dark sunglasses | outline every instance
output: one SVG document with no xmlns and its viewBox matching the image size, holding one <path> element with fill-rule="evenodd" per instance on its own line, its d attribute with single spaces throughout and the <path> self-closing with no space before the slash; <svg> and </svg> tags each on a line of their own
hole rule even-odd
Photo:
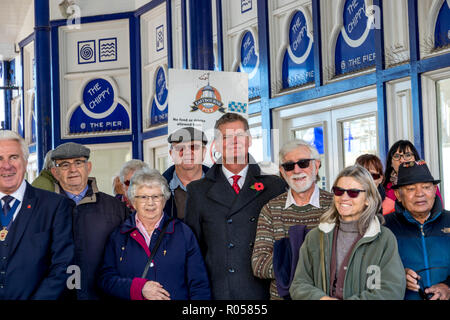
<svg viewBox="0 0 450 320">
<path fill-rule="evenodd" d="M 429 300 L 435 295 L 432 293 L 426 293 L 425 290 L 429 287 L 424 286 L 421 280 L 418 280 L 418 283 L 420 287 L 418 293 L 422 300 Z M 422 270 L 417 270 L 416 273 L 419 274 L 425 271 L 435 269 L 447 269 L 447 267 L 429 267 L 431 268 L 420 269 Z"/>
<path fill-rule="evenodd" d="M 130 184 L 130 180 L 126 180 L 125 182 L 124 180 L 124 185 L 126 185 L 128 187 Z"/>
<path fill-rule="evenodd" d="M 336 186 L 332 188 L 332 192 L 337 196 L 342 196 L 346 191 L 350 198 L 354 198 L 358 197 L 359 193 L 362 192 L 366 192 L 365 190 L 353 189 L 344 189 Z"/>
<path fill-rule="evenodd" d="M 295 162 L 288 162 L 281 164 L 285 171 L 290 171 L 294 170 L 296 163 L 299 167 L 300 168 L 304 169 L 308 167 L 309 167 L 310 163 L 311 160 L 315 160 L 313 159 L 302 159 Z"/>
<path fill-rule="evenodd" d="M 376 180 L 380 178 L 381 176 L 381 174 L 375 173 L 371 173 L 371 175 L 374 181 L 375 180 Z"/>
</svg>

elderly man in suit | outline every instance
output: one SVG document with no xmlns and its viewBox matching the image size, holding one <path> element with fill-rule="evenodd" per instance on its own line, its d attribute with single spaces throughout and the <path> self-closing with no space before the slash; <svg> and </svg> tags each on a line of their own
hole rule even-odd
<svg viewBox="0 0 450 320">
<path fill-rule="evenodd" d="M 187 197 L 185 215 L 185 221 L 193 230 L 197 237 L 204 256 L 211 282 L 213 299 L 228 300 L 236 299 L 249 300 L 263 300 L 269 298 L 269 281 L 254 277 L 251 265 L 251 256 L 254 243 L 258 217 L 264 204 L 273 198 L 285 191 L 286 185 L 279 177 L 272 175 L 262 175 L 259 167 L 248 153 L 251 142 L 248 123 L 246 119 L 238 114 L 232 113 L 226 113 L 215 123 L 215 143 L 217 150 L 221 152 L 222 157 L 206 174 L 204 178 L 190 183 L 187 187 Z"/>
<path fill-rule="evenodd" d="M 72 211 L 75 205 L 62 196 L 43 190 L 32 187 L 24 178 L 27 166 L 28 152 L 28 147 L 23 139 L 14 132 L 3 129 L 0 133 L 0 196 L 2 206 L 0 240 L 0 299 L 14 300 L 19 299 L 58 299 L 66 287 L 66 282 L 69 275 L 65 272 L 74 259 L 74 247 L 72 235 Z"/>
</svg>

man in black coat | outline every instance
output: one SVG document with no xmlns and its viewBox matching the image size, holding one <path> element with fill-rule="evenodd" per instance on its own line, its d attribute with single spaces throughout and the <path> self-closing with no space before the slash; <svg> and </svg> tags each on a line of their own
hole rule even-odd
<svg viewBox="0 0 450 320">
<path fill-rule="evenodd" d="M 203 178 L 206 173 L 209 169 L 209 167 L 202 165 L 205 156 L 208 140 L 205 134 L 201 131 L 192 127 L 185 127 L 177 130 L 168 136 L 168 141 L 170 144 L 170 148 L 169 152 L 174 164 L 162 174 L 167 181 L 171 192 L 171 197 L 166 203 L 164 210 L 168 215 L 183 220 L 184 216 L 187 193 L 186 186 L 191 182 Z"/>
<path fill-rule="evenodd" d="M 226 113 L 216 122 L 215 130 L 216 149 L 222 154 L 222 158 L 208 171 L 204 179 L 191 182 L 187 187 L 187 196 L 185 216 L 185 221 L 193 230 L 197 237 L 204 256 L 210 278 L 213 299 L 226 300 L 263 300 L 269 298 L 269 281 L 254 277 L 251 266 L 251 256 L 255 238 L 258 216 L 264 204 L 286 190 L 285 182 L 277 176 L 269 175 L 262 175 L 259 167 L 247 152 L 252 143 L 247 120 L 238 114 L 232 113 Z"/>
<path fill-rule="evenodd" d="M 102 259 L 106 242 L 111 232 L 124 221 L 130 212 L 123 203 L 111 196 L 99 191 L 97 187 L 95 178 L 88 177 L 93 165 L 89 160 L 90 150 L 86 147 L 80 144 L 70 142 L 60 145 L 52 151 L 52 159 L 55 165 L 51 170 L 53 175 L 59 182 L 55 186 L 55 192 L 62 194 L 73 200 L 76 204 L 73 216 L 73 230 L 75 246 L 75 263 L 79 266 L 81 274 L 81 287 L 76 288 L 77 300 L 91 300 L 98 299 L 103 296 L 96 285 L 96 274 Z"/>
</svg>

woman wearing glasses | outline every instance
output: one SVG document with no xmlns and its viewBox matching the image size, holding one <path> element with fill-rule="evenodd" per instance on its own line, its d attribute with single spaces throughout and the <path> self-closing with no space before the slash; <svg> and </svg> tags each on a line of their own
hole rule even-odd
<svg viewBox="0 0 450 320">
<path fill-rule="evenodd" d="M 395 201 L 387 196 L 386 198 L 386 193 L 382 183 L 384 178 L 383 171 L 383 166 L 381 161 L 376 155 L 370 154 L 363 154 L 356 159 L 355 164 L 359 164 L 368 170 L 371 175 L 380 194 L 382 201 L 382 211 L 384 215 L 393 212 L 395 209 Z"/>
<path fill-rule="evenodd" d="M 400 165 L 405 162 L 412 161 L 417 161 L 421 159 L 419 155 L 417 150 L 411 142 L 407 140 L 400 140 L 392 145 L 388 153 L 386 161 L 385 174 L 385 179 L 383 183 L 384 189 L 385 187 L 386 197 L 391 199 L 395 201 L 397 199 L 395 195 L 394 189 L 392 188 L 397 182 L 398 170 Z M 442 198 L 438 188 L 437 187 L 436 193 L 439 197 L 442 203 Z"/>
<path fill-rule="evenodd" d="M 290 291 L 292 299 L 319 299 L 323 300 L 356 299 L 403 299 L 406 285 L 404 270 L 398 251 L 396 239 L 390 230 L 382 226 L 377 215 L 381 207 L 381 198 L 373 181 L 368 171 L 359 165 L 346 167 L 338 176 L 333 186 L 334 199 L 330 209 L 321 216 L 319 226 L 308 233 L 300 250 L 299 259 Z"/>
<path fill-rule="evenodd" d="M 112 296 L 120 299 L 143 300 L 210 300 L 210 290 L 208 278 L 204 262 L 198 244 L 192 231 L 182 222 L 176 219 L 172 220 L 163 210 L 165 203 L 170 196 L 169 188 L 165 179 L 157 170 L 144 169 L 134 172 L 128 191 L 128 196 L 136 211 L 117 229 L 112 233 L 105 249 L 103 264 L 99 274 L 99 285 L 103 291 Z M 147 275 L 143 276 L 144 269 L 148 270 Z M 157 241 L 162 233 L 161 242 Z M 150 254 L 154 254 L 150 262 Z"/>
</svg>

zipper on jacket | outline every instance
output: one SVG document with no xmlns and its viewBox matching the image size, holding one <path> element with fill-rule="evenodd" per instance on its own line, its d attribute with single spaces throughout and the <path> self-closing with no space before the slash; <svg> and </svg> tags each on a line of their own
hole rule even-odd
<svg viewBox="0 0 450 320">
<path fill-rule="evenodd" d="M 424 263 L 425 273 L 425 283 L 426 287 L 430 287 L 430 276 L 428 268 L 429 268 L 427 251 L 426 246 L 424 230 L 423 229 L 424 225 L 422 224 L 421 223 L 420 228 L 421 236 L 423 252 Z"/>
</svg>

